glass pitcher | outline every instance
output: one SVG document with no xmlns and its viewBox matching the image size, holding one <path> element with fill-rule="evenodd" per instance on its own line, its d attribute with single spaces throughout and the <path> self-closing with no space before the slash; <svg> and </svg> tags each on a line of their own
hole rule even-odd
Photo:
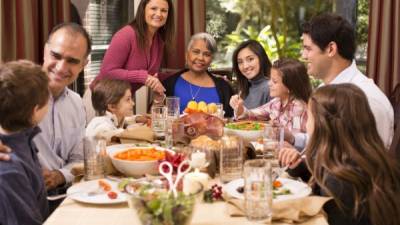
<svg viewBox="0 0 400 225">
<path fill-rule="evenodd" d="M 222 182 L 228 182 L 232 180 L 237 179 L 242 177 L 243 163 L 244 158 L 243 155 L 243 147 L 242 140 L 239 136 L 233 135 L 224 135 L 221 139 L 220 162 L 219 169 L 220 167 L 220 178 Z"/>
</svg>

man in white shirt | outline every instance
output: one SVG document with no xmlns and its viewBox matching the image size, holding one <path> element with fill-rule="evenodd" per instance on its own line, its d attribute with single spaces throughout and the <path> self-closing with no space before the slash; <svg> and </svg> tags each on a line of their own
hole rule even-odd
<svg viewBox="0 0 400 225">
<path fill-rule="evenodd" d="M 57 26 L 53 29 L 46 44 L 45 43 L 43 69 L 48 72 L 49 80 L 49 88 L 52 94 L 49 104 L 49 111 L 45 118 L 39 125 L 42 131 L 34 140 L 39 150 L 39 159 L 43 169 L 43 173 L 47 189 L 51 190 L 65 183 L 69 183 L 73 180 L 73 176 L 70 171 L 73 163 L 81 162 L 83 158 L 83 151 L 82 140 L 86 123 L 84 107 L 80 96 L 66 87 L 76 80 L 79 74 L 87 63 L 87 57 L 90 52 L 91 46 L 90 38 L 85 30 L 79 25 L 72 23 L 65 23 Z"/>
<path fill-rule="evenodd" d="M 348 21 L 338 15 L 330 14 L 322 14 L 311 19 L 310 21 L 303 24 L 303 49 L 302 56 L 306 63 L 308 74 L 320 79 L 326 84 L 351 83 L 362 89 L 365 93 L 368 99 L 369 105 L 374 115 L 378 132 L 385 146 L 389 149 L 392 140 L 393 134 L 394 116 L 393 109 L 388 99 L 385 95 L 375 84 L 372 79 L 368 78 L 358 70 L 354 61 L 354 57 L 356 49 L 355 36 L 355 31 Z M 293 136 L 289 135 L 289 140 L 297 149 L 301 149 L 305 147 L 307 139 L 306 134 L 300 133 Z"/>
</svg>

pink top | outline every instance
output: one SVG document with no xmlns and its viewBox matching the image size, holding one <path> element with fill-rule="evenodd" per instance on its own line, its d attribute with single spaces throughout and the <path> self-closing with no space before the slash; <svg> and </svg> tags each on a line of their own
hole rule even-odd
<svg viewBox="0 0 400 225">
<path fill-rule="evenodd" d="M 133 93 L 142 86 L 144 85 L 148 75 L 153 75 L 159 71 L 164 51 L 164 43 L 159 34 L 157 32 L 154 36 L 152 44 L 149 50 L 141 51 L 137 46 L 136 32 L 129 24 L 119 30 L 113 37 L 108 49 L 105 54 L 101 67 L 99 75 L 95 79 L 95 81 L 106 78 L 125 80 L 131 82 L 131 89 Z M 164 74 L 158 74 L 159 80 L 164 80 L 167 76 Z M 92 89 L 94 82 L 92 82 L 91 87 Z"/>
<path fill-rule="evenodd" d="M 290 100 L 287 104 L 283 106 L 280 98 L 276 97 L 269 102 L 259 107 L 250 110 L 246 110 L 245 115 L 250 119 L 258 119 L 256 118 L 270 119 L 273 121 L 282 125 L 289 130 L 295 133 L 302 132 L 306 132 L 307 112 L 307 104 L 300 100 L 296 99 Z"/>
</svg>

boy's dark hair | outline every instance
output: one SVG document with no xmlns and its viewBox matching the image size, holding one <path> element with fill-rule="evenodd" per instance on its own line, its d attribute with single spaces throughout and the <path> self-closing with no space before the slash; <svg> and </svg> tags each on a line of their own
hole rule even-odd
<svg viewBox="0 0 400 225">
<path fill-rule="evenodd" d="M 312 91 L 311 83 L 308 75 L 307 70 L 303 63 L 295 59 L 279 59 L 273 63 L 272 68 L 277 69 L 282 75 L 282 80 L 283 84 L 287 87 L 290 92 L 290 95 L 296 97 L 294 98 L 300 99 L 307 103 Z"/>
<path fill-rule="evenodd" d="M 34 109 L 37 104 L 40 108 L 46 105 L 49 97 L 48 82 L 48 75 L 42 70 L 41 66 L 37 65 L 32 62 L 25 60 L 19 60 L 6 63 L 0 66 L 0 124 L 4 130 L 14 132 L 34 126 L 32 119 Z"/>
<path fill-rule="evenodd" d="M 87 56 L 90 54 L 91 50 L 92 42 L 90 36 L 84 27 L 76 23 L 70 22 L 64 22 L 66 23 L 61 23 L 57 25 L 54 27 L 53 28 L 49 35 L 49 39 L 47 40 L 50 40 L 52 35 L 57 31 L 63 29 L 64 29 L 70 33 L 70 34 L 74 35 L 78 34 L 82 35 L 85 39 L 87 44 L 86 55 Z"/>
<path fill-rule="evenodd" d="M 355 31 L 351 24 L 345 19 L 341 16 L 329 13 L 325 13 L 314 17 L 309 21 L 302 25 L 303 33 L 309 35 L 314 43 L 322 50 L 326 48 L 330 42 L 335 42 L 337 46 L 339 55 L 348 60 L 353 61 L 356 49 Z"/>
<path fill-rule="evenodd" d="M 120 100 L 125 94 L 126 90 L 130 90 L 131 86 L 129 82 L 127 81 L 111 79 L 103 79 L 96 82 L 91 96 L 93 108 L 96 110 L 98 116 L 104 116 L 107 110 L 108 104 L 117 104 Z"/>
</svg>

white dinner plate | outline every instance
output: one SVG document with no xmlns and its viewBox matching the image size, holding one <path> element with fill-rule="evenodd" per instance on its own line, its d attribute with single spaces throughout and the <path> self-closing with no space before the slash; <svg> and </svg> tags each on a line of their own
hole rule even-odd
<svg viewBox="0 0 400 225">
<path fill-rule="evenodd" d="M 290 179 L 282 178 L 278 178 L 278 180 L 282 183 L 282 187 L 290 190 L 291 194 L 285 195 L 279 195 L 274 198 L 273 201 L 279 201 L 299 198 L 307 196 L 311 194 L 311 188 L 306 184 L 305 183 Z M 241 199 L 245 199 L 243 193 L 238 192 L 237 189 L 242 186 L 243 188 L 244 184 L 244 179 L 240 178 L 242 179 L 237 179 L 230 182 L 223 186 L 226 193 L 235 198 Z"/>
<path fill-rule="evenodd" d="M 98 181 L 100 180 L 94 180 L 83 182 L 77 183 L 70 187 L 67 191 L 67 196 L 72 199 L 79 202 L 94 204 L 113 204 L 122 203 L 127 201 L 126 194 L 119 191 L 117 187 L 119 183 L 106 179 L 102 179 L 106 182 L 111 185 L 112 191 L 117 193 L 117 199 L 110 199 L 107 194 L 107 192 L 102 193 L 93 195 L 87 194 L 90 192 L 96 191 L 99 186 Z"/>
</svg>

